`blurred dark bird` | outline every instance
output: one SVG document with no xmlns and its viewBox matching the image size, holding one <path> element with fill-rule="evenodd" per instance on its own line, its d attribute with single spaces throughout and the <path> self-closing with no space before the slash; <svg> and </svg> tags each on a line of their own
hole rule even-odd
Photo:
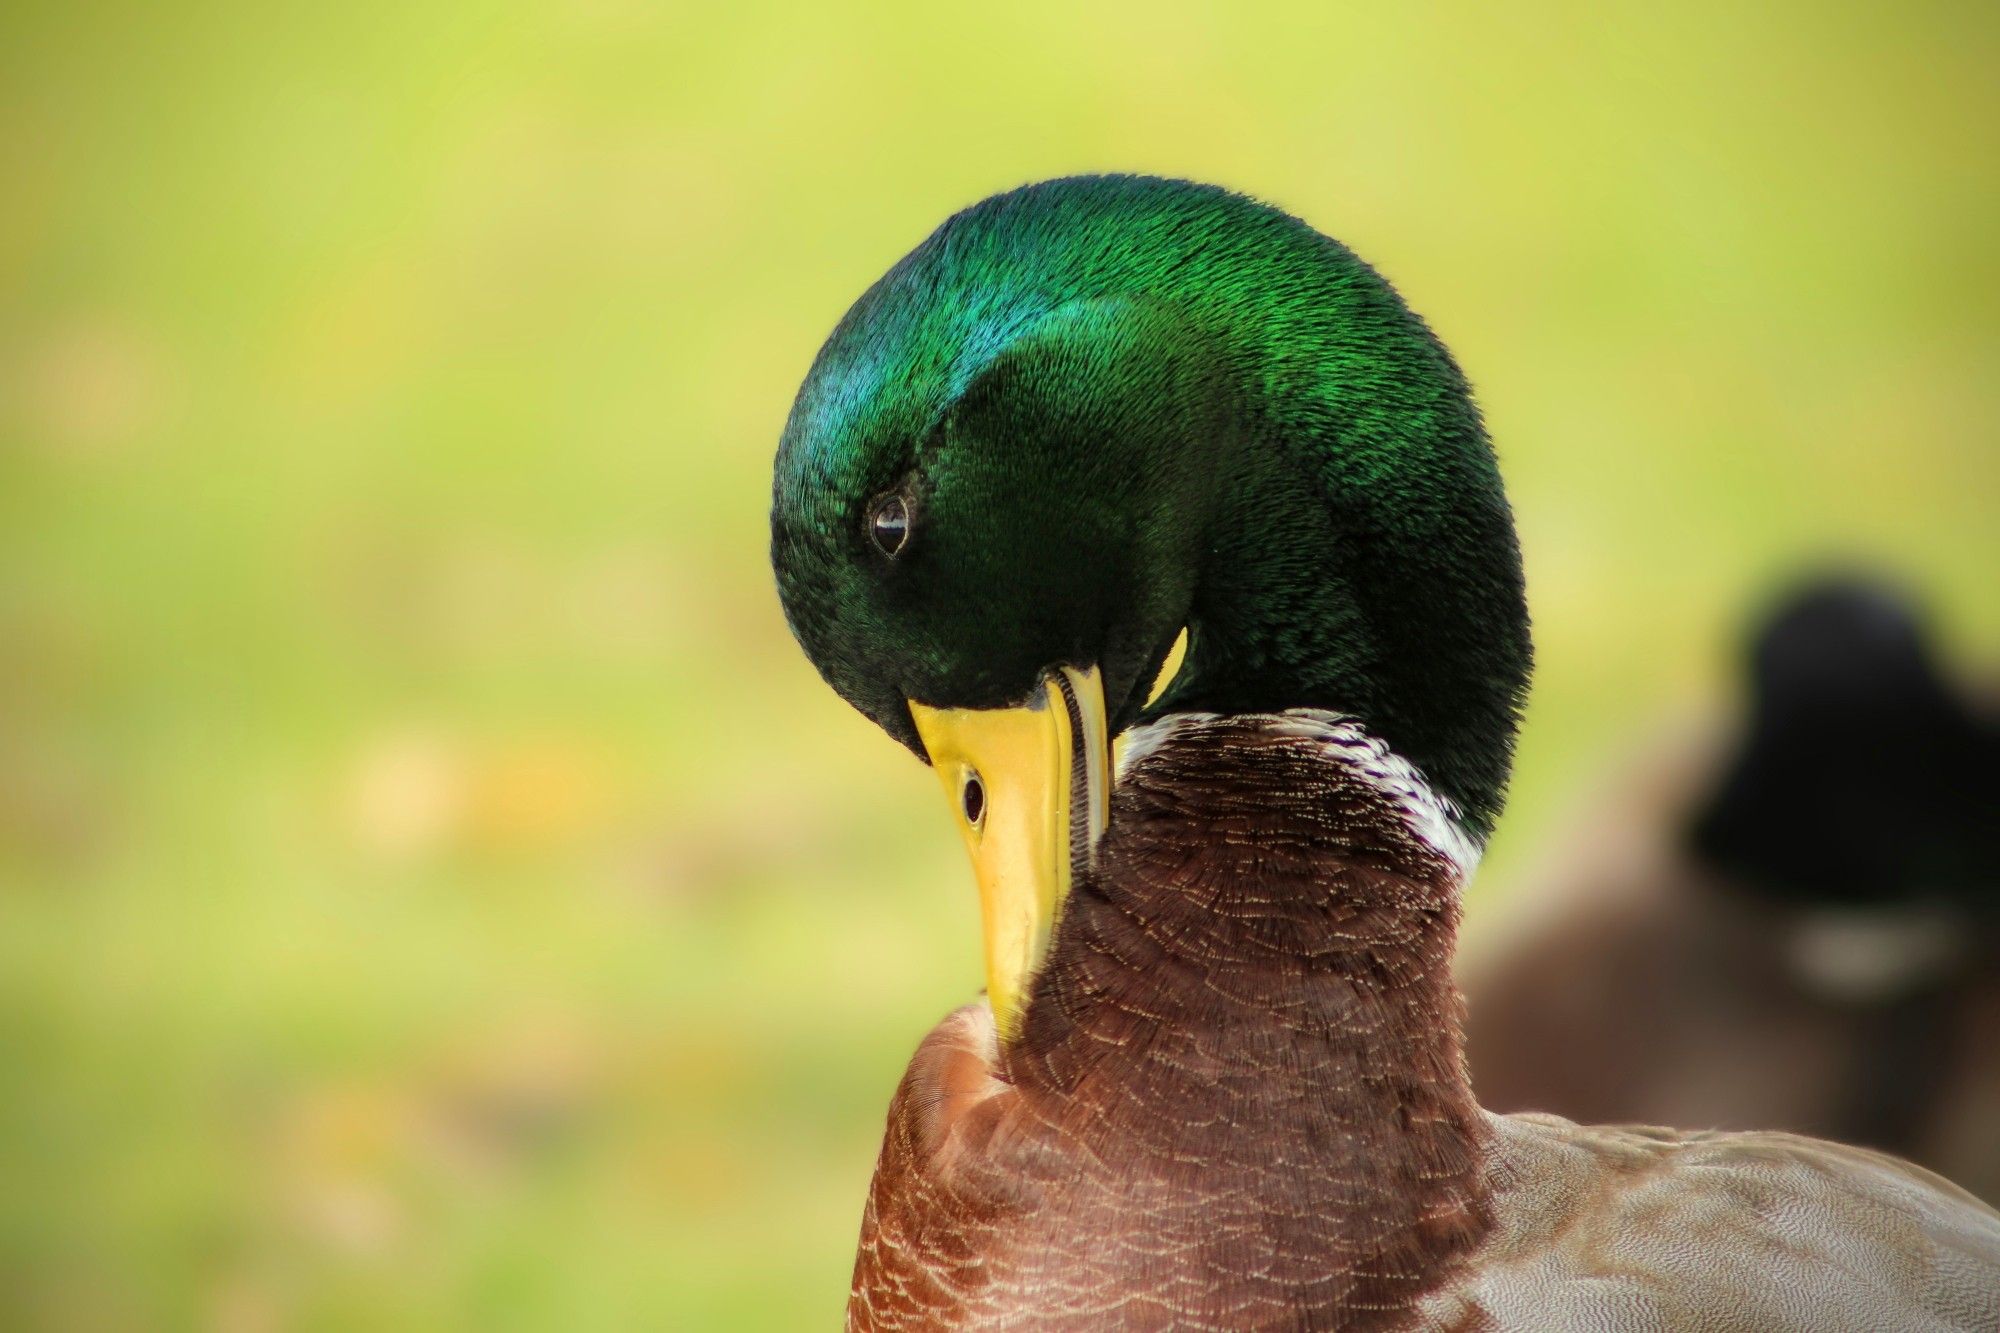
<svg viewBox="0 0 2000 1333">
<path fill-rule="evenodd" d="M 1471 1001 L 1470 1058 L 1483 1099 L 1500 1110 L 1547 1110 L 1582 1118 L 1795 1130 L 1907 1155 L 1988 1199 L 2000 1198 L 2000 712 L 1947 683 L 1910 599 L 1865 577 L 1818 577 L 1785 597 L 1750 636 L 1746 718 L 1727 741 L 1703 738 L 1645 758 L 1589 816 L 1518 922 L 1471 955 L 1463 975 Z"/>
<path fill-rule="evenodd" d="M 863 1223 L 847 1322 L 855 1330 L 1992 1329 L 2000 1325 L 2000 1216 L 1941 1179 L 1883 1155 L 1790 1136 L 1606 1129 L 1480 1110 L 1467 1079 L 1450 968 L 1461 888 L 1500 809 L 1530 657 L 1520 558 L 1493 454 L 1459 369 L 1388 283 L 1343 247 L 1280 212 L 1210 187 L 1129 177 L 1061 180 L 1001 195 L 952 218 L 859 299 L 822 349 L 789 419 L 775 469 L 772 558 L 790 624 L 830 685 L 936 767 L 975 867 L 985 925 L 989 1003 L 954 1013 L 922 1043 L 895 1098 Z M 1150 687 L 1183 630 L 1186 659 L 1158 699 Z"/>
</svg>

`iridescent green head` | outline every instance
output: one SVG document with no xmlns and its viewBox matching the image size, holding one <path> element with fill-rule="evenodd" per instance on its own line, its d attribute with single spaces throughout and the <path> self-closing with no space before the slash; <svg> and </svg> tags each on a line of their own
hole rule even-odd
<svg viewBox="0 0 2000 1333">
<path fill-rule="evenodd" d="M 1057 666 L 1095 670 L 1114 733 L 1147 712 L 1146 690 L 1180 630 L 1191 630 L 1188 662 L 1152 711 L 1330 709 L 1354 715 L 1419 767 L 1479 835 L 1499 810 L 1530 653 L 1519 556 L 1495 461 L 1464 380 L 1447 352 L 1381 277 L 1346 249 L 1284 213 L 1213 187 L 1131 176 L 1055 180 L 994 197 L 950 219 L 860 298 L 828 339 L 803 386 L 779 446 L 774 487 L 773 560 L 790 625 L 822 674 L 848 700 L 921 755 L 926 749 L 910 707 L 981 711 L 1036 698 Z"/>
</svg>

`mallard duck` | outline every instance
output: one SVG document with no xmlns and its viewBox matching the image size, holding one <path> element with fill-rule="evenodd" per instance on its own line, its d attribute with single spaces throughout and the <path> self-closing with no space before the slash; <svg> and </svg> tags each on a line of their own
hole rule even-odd
<svg viewBox="0 0 2000 1333">
<path fill-rule="evenodd" d="M 992 198 L 951 218 L 858 299 L 820 351 L 789 418 L 776 460 L 771 553 L 793 632 L 831 687 L 935 768 L 972 860 L 984 916 L 986 1001 L 954 1012 L 922 1042 L 895 1096 L 864 1216 L 847 1319 L 850 1329 L 1985 1329 L 2000 1321 L 2000 1217 L 1942 1179 L 1877 1153 L 1792 1137 L 1584 1128 L 1552 1116 L 1490 1116 L 1469 1087 L 1450 967 L 1461 892 L 1500 810 L 1531 653 L 1521 562 L 1493 451 L 1454 359 L 1383 278 L 1348 250 L 1288 215 L 1221 189 L 1144 177 L 1052 180 Z M 1185 630 L 1185 660 L 1155 698 L 1154 679 Z"/>
<path fill-rule="evenodd" d="M 1470 997 L 1469 1057 L 1484 1103 L 1499 1110 L 1542 1109 L 1588 1119 L 1642 1119 L 1728 1128 L 1787 1128 L 1908 1155 L 1990 1201 L 2000 1197 L 2000 846 L 2000 714 L 1942 672 L 1914 600 L 1878 578 L 1844 573 L 1815 577 L 1781 595 L 1749 634 L 1743 721 L 1722 728 L 1676 725 L 1672 740 L 1649 746 L 1616 776 L 1529 884 L 1512 919 L 1470 950 L 1462 980 Z"/>
</svg>

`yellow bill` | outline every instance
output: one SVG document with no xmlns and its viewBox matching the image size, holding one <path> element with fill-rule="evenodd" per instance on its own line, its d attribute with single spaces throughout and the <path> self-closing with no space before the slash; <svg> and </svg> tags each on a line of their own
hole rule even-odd
<svg viewBox="0 0 2000 1333">
<path fill-rule="evenodd" d="M 954 811 L 973 864 L 981 900 L 989 1001 L 1003 1040 L 1016 1032 L 1028 983 L 1041 963 L 1076 870 L 1087 863 L 1108 820 L 1109 762 L 1106 709 L 1098 670 L 1063 667 L 1049 672 L 1028 704 L 998 709 L 940 709 L 910 702 L 912 718 Z"/>
<path fill-rule="evenodd" d="M 1190 641 L 1190 629 L 1182 627 L 1154 679 L 1145 700 L 1145 704 L 1148 709 L 1163 696 L 1179 674 L 1188 653 Z M 1111 765 L 1114 776 L 1122 771 L 1129 732 L 1121 732 L 1111 743 Z"/>
</svg>

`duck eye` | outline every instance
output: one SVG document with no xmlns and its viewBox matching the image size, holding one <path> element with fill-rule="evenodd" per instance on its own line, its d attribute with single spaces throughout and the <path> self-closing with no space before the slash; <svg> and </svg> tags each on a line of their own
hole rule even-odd
<svg viewBox="0 0 2000 1333">
<path fill-rule="evenodd" d="M 985 810 L 985 795 L 982 781 L 976 771 L 967 770 L 962 787 L 961 798 L 964 816 L 968 824 L 975 828 L 980 826 Z"/>
<path fill-rule="evenodd" d="M 871 508 L 869 515 L 869 527 L 872 540 L 885 555 L 894 556 L 903 548 L 909 536 L 909 515 L 907 503 L 900 495 L 891 494 L 878 499 Z"/>
</svg>

